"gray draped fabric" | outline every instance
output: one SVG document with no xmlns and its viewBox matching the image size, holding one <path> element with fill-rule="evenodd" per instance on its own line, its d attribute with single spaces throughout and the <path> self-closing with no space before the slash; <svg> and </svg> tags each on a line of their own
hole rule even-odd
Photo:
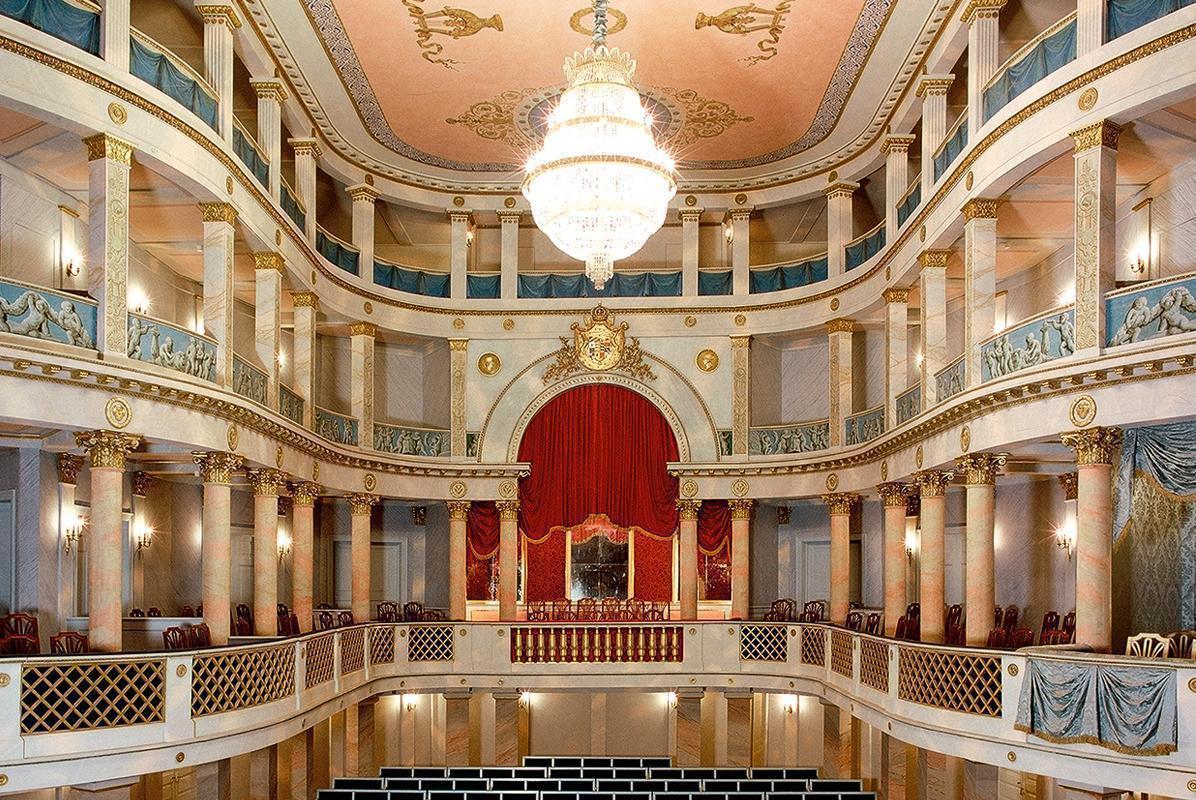
<svg viewBox="0 0 1196 800">
<path fill-rule="evenodd" d="M 1175 671 L 1171 669 L 1129 666 L 1117 664 L 1068 663 L 1030 658 L 1019 701 L 1016 728 L 1052 742 L 1093 744 L 1124 753 L 1160 756 L 1177 750 L 1177 704 Z"/>
</svg>

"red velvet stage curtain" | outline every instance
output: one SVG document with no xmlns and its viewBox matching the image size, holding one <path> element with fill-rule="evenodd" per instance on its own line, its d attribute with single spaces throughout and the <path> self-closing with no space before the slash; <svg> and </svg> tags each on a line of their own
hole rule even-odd
<svg viewBox="0 0 1196 800">
<path fill-rule="evenodd" d="M 666 419 L 649 400 L 624 387 L 596 384 L 569 389 L 545 405 L 531 421 L 521 441 L 518 458 L 531 464 L 531 476 L 520 481 L 520 529 L 527 538 L 527 601 L 564 597 L 564 533 L 550 531 L 555 526 L 573 526 L 598 513 L 606 514 L 617 527 L 637 527 L 663 538 L 673 535 L 677 527 L 677 479 L 668 475 L 667 463 L 678 459 L 677 443 Z"/>
<path fill-rule="evenodd" d="M 731 525 L 729 507 L 726 501 L 707 500 L 702 503 L 698 519 L 698 548 L 699 574 L 701 581 L 701 600 L 730 600 L 730 533 Z"/>
<path fill-rule="evenodd" d="M 482 501 L 471 504 L 467 520 L 467 599 L 472 600 L 496 600 L 495 589 L 498 571 L 497 564 L 500 524 L 496 506 L 493 501 Z"/>
<path fill-rule="evenodd" d="M 673 537 L 661 538 L 637 530 L 634 535 L 633 573 L 634 577 L 634 597 L 642 600 L 671 602 L 673 595 Z"/>
</svg>

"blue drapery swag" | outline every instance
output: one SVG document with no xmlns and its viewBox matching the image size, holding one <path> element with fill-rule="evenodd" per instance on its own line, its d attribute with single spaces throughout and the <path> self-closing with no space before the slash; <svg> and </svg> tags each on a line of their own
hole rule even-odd
<svg viewBox="0 0 1196 800">
<path fill-rule="evenodd" d="M 321 230 L 317 229 L 316 240 L 317 250 L 333 265 L 355 275 L 359 275 L 359 253 L 349 249 L 337 241 L 328 236 Z"/>
<path fill-rule="evenodd" d="M 1058 662 L 1030 658 L 1019 701 L 1016 729 L 1055 743 L 1088 743 L 1123 753 L 1141 755 L 1164 755 L 1177 750 L 1177 707 L 1175 670 L 1157 668 Z"/>
<path fill-rule="evenodd" d="M 899 229 L 918 206 L 921 201 L 921 186 L 919 182 L 910 193 L 897 207 L 897 225 Z"/>
<path fill-rule="evenodd" d="M 289 187 L 284 183 L 282 183 L 280 201 L 283 210 L 301 231 L 305 228 L 305 217 L 304 213 Z"/>
<path fill-rule="evenodd" d="M 268 187 L 269 171 L 268 162 L 263 158 L 237 126 L 233 126 L 233 148 L 240 161 L 253 173 L 263 187 Z"/>
<path fill-rule="evenodd" d="M 500 297 L 501 287 L 501 274 L 487 274 L 485 275 L 467 275 L 466 294 L 468 299 L 496 299 Z"/>
<path fill-rule="evenodd" d="M 988 120 L 1002 108 L 1035 83 L 1076 58 L 1076 21 L 1072 21 L 1040 42 L 1019 61 L 1008 68 L 983 92 L 984 121 Z"/>
<path fill-rule="evenodd" d="M 849 271 L 859 266 L 878 253 L 884 246 L 886 238 L 886 232 L 883 224 L 868 236 L 850 244 L 845 247 L 845 270 Z"/>
<path fill-rule="evenodd" d="M 1108 0 L 1107 9 L 1107 39 L 1111 41 L 1116 38 L 1187 6 L 1195 4 L 1196 0 Z"/>
<path fill-rule="evenodd" d="M 431 297 L 448 297 L 450 292 L 450 277 L 448 273 L 426 272 L 421 270 L 375 261 L 374 266 L 374 284 L 414 294 Z"/>
<path fill-rule="evenodd" d="M 967 145 L 968 127 L 966 117 L 960 122 L 951 138 L 944 144 L 942 148 L 933 158 L 934 174 L 934 180 L 937 182 Z"/>
<path fill-rule="evenodd" d="M 698 295 L 703 296 L 712 296 L 731 295 L 733 291 L 733 279 L 731 270 L 723 271 L 700 271 L 698 275 Z"/>
<path fill-rule="evenodd" d="M 164 54 L 151 50 L 134 37 L 130 42 L 130 69 L 131 73 L 159 89 L 194 113 L 214 130 L 217 125 L 217 100 L 212 97 L 191 77 L 178 67 Z"/>
<path fill-rule="evenodd" d="M 804 286 L 827 279 L 828 271 L 827 256 L 822 256 L 818 258 L 794 264 L 751 270 L 749 290 L 752 294 L 766 293 Z M 731 273 L 727 273 L 729 279 Z"/>
<path fill-rule="evenodd" d="M 597 290 L 583 273 L 564 273 L 522 274 L 518 276 L 518 298 L 554 298 L 649 297 L 681 296 L 681 272 L 655 273 L 643 272 L 638 273 L 616 273 L 606 284 L 602 290 Z"/>
<path fill-rule="evenodd" d="M 99 55 L 100 39 L 100 22 L 98 14 L 61 0 L 0 0 L 0 15 L 12 18 L 80 48 L 94 55 Z"/>
<path fill-rule="evenodd" d="M 1115 541 L 1126 528 L 1131 516 L 1132 481 L 1135 473 L 1141 473 L 1155 481 L 1159 488 L 1181 502 L 1196 502 L 1196 423 L 1183 422 L 1126 429 L 1116 476 L 1117 502 L 1114 511 L 1113 533 Z"/>
</svg>

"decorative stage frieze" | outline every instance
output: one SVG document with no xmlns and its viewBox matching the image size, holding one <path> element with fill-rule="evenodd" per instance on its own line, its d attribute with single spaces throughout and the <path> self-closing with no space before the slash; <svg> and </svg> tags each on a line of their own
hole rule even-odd
<svg viewBox="0 0 1196 800">
<path fill-rule="evenodd" d="M 542 377 L 543 383 L 547 384 L 582 371 L 600 372 L 617 371 L 623 372 L 640 381 L 656 379 L 656 375 L 644 359 L 638 338 L 632 337 L 629 342 L 627 335 L 628 323 L 615 324 L 614 317 L 604 306 L 598 305 L 586 317 L 584 324 L 574 323 L 571 327 L 574 338 L 560 337 L 561 347 L 555 354 L 556 361 L 548 366 Z"/>
</svg>

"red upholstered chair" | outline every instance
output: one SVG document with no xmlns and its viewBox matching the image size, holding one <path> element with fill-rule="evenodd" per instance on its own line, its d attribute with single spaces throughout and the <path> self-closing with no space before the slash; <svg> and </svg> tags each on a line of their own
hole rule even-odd
<svg viewBox="0 0 1196 800">
<path fill-rule="evenodd" d="M 49 638 L 51 654 L 58 655 L 87 653 L 89 648 L 87 636 L 75 631 L 63 631 Z"/>
<path fill-rule="evenodd" d="M 181 605 L 179 612 L 179 616 L 184 617 L 192 617 L 196 616 L 193 607 L 190 605 Z"/>
<path fill-rule="evenodd" d="M 534 622 L 544 622 L 549 621 L 549 613 L 546 601 L 533 601 L 527 604 L 527 620 Z"/>
<path fill-rule="evenodd" d="M 1040 639 L 1040 645 L 1053 645 L 1072 644 L 1073 634 L 1063 629 L 1054 629 L 1045 632 Z"/>
<path fill-rule="evenodd" d="M 963 616 L 963 609 L 961 604 L 953 604 L 946 610 L 945 623 L 945 628 L 948 632 L 954 626 L 962 624 Z"/>
<path fill-rule="evenodd" d="M 1058 612 L 1052 610 L 1045 613 L 1041 625 L 1039 636 L 1039 640 L 1040 644 L 1046 644 L 1047 634 L 1051 631 L 1058 630 L 1060 619 Z"/>
<path fill-rule="evenodd" d="M 169 626 L 163 632 L 163 637 L 165 649 L 170 650 L 180 650 L 187 649 L 190 642 L 190 638 L 187 632 L 183 628 L 175 626 Z"/>
<path fill-rule="evenodd" d="M 1076 624 L 1076 614 L 1074 610 L 1064 615 L 1060 626 L 1062 630 L 1067 631 L 1071 636 L 1071 638 L 1074 642 L 1074 635 Z"/>
<path fill-rule="evenodd" d="M 145 613 L 143 609 L 135 607 L 130 610 L 129 616 L 132 618 L 145 618 Z"/>
<path fill-rule="evenodd" d="M 845 621 L 845 625 L 847 629 L 855 631 L 860 631 L 863 623 L 863 613 L 857 610 L 853 610 L 848 613 Z"/>
<path fill-rule="evenodd" d="M 12 636 L 25 636 L 37 639 L 39 635 L 37 616 L 26 613 L 11 613 L 0 619 L 0 632 L 6 633 Z"/>
<path fill-rule="evenodd" d="M 197 649 L 206 648 L 211 646 L 211 638 L 210 629 L 208 625 L 204 623 L 200 623 L 190 626 L 187 630 L 189 638 L 189 646 L 193 649 Z"/>
<path fill-rule="evenodd" d="M 1034 643 L 1034 633 L 1031 628 L 1015 628 L 1008 645 L 1013 649 L 1019 649 L 1032 646 Z"/>
<path fill-rule="evenodd" d="M 987 639 L 986 646 L 991 649 L 1005 649 L 1007 634 L 1003 627 L 999 626 L 991 629 Z"/>
<path fill-rule="evenodd" d="M 249 636 L 253 635 L 254 631 L 252 612 L 250 608 L 246 603 L 236 604 L 233 628 L 236 635 L 241 636 Z"/>
<path fill-rule="evenodd" d="M 377 612 L 378 620 L 382 622 L 388 622 L 392 623 L 397 621 L 398 613 L 398 609 L 395 603 L 387 601 L 378 603 Z"/>
<path fill-rule="evenodd" d="M 629 598 L 626 603 L 625 618 L 631 621 L 641 621 L 645 619 L 648 606 L 647 601 L 637 598 Z"/>
<path fill-rule="evenodd" d="M 903 640 L 907 639 L 907 635 L 909 623 L 908 617 L 902 615 L 898 620 L 895 632 L 895 638 L 899 640 Z"/>
<path fill-rule="evenodd" d="M 1001 606 L 997 605 L 994 612 L 994 628 L 1003 628 L 1003 610 Z"/>
<path fill-rule="evenodd" d="M 826 603 L 822 600 L 812 600 L 806 602 L 803 607 L 801 618 L 801 622 L 820 622 L 824 620 L 826 615 Z"/>
<path fill-rule="evenodd" d="M 1012 634 L 1017 627 L 1020 615 L 1019 609 L 1016 605 L 1010 604 L 1005 610 L 1003 624 L 1007 634 Z"/>
<path fill-rule="evenodd" d="M 665 621 L 667 612 L 667 605 L 653 601 L 646 607 L 643 617 L 644 621 Z"/>
<path fill-rule="evenodd" d="M 947 629 L 945 637 L 945 644 L 952 646 L 961 647 L 966 645 L 966 630 L 963 624 L 955 623 Z"/>
<path fill-rule="evenodd" d="M 601 601 L 600 612 L 602 620 L 610 622 L 624 620 L 624 606 L 620 599 L 616 597 L 604 597 Z"/>
<path fill-rule="evenodd" d="M 596 599 L 591 597 L 583 597 L 578 600 L 576 604 L 576 615 L 577 621 L 585 622 L 590 621 L 596 621 L 599 617 L 598 605 Z M 532 619 L 531 613 L 531 609 L 529 606 L 529 619 Z"/>
<path fill-rule="evenodd" d="M 147 616 L 151 618 L 161 618 L 162 614 L 161 610 L 157 607 L 150 607 Z"/>
</svg>

